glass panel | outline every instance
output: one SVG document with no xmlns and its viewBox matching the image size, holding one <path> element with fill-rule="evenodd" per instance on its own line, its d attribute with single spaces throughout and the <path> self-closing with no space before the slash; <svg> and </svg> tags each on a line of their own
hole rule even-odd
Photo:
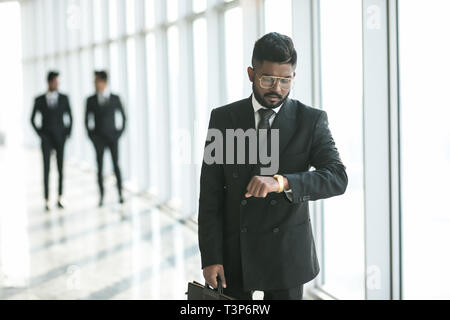
<svg viewBox="0 0 450 320">
<path fill-rule="evenodd" d="M 274 32 L 278 32 L 285 35 L 292 36 L 292 0 L 265 0 L 264 5 L 265 29 L 265 33 Z"/>
<path fill-rule="evenodd" d="M 119 63 L 120 65 L 119 56 L 119 47 L 118 42 L 112 42 L 109 47 L 110 51 L 110 71 L 109 78 L 110 78 L 109 82 L 111 91 L 116 92 L 118 92 L 118 88 L 120 87 L 119 78 L 120 80 L 119 71 Z"/>
<path fill-rule="evenodd" d="M 8 287 L 13 288 L 23 288 L 28 286 L 31 281 L 30 235 L 27 231 L 27 226 L 30 222 L 27 210 L 29 206 L 27 192 L 31 191 L 35 185 L 28 186 L 21 182 L 26 180 L 25 176 L 29 174 L 29 168 L 30 162 L 22 150 L 25 112 L 27 118 L 31 111 L 28 107 L 32 100 L 22 101 L 22 65 L 21 56 L 22 50 L 21 39 L 21 8 L 19 2 L 0 2 L 0 37 L 2 45 L 0 52 L 0 93 L 2 101 L 0 108 L 0 192 L 1 196 L 0 225 L 0 270 L 1 278 L 0 291 L 3 297 Z M 42 83 L 44 76 L 40 74 Z M 24 71 L 30 70 L 26 66 Z M 24 101 L 26 107 L 21 106 Z"/>
<path fill-rule="evenodd" d="M 450 66 L 450 44 L 448 40 L 450 2 L 446 0 L 431 0 L 426 2 L 414 0 L 400 0 L 399 6 L 400 95 L 401 107 L 400 115 L 401 127 L 401 178 L 403 294 L 404 299 L 450 299 L 450 258 L 448 247 L 450 243 L 450 204 L 448 200 L 450 175 L 450 127 L 448 123 L 450 116 L 450 103 L 448 97 Z M 436 173 L 425 169 L 431 165 L 436 169 Z"/>
<path fill-rule="evenodd" d="M 113 39 L 117 37 L 118 35 L 118 20 L 117 22 L 118 16 L 118 4 L 117 0 L 109 0 L 109 37 Z"/>
<path fill-rule="evenodd" d="M 156 39 L 154 33 L 151 33 L 146 36 L 147 72 L 147 84 L 148 118 L 147 120 L 148 124 L 149 146 L 149 161 L 152 165 L 149 166 L 150 184 L 150 192 L 156 194 L 158 190 L 159 179 L 159 175 L 162 174 L 158 168 L 159 166 L 159 158 L 157 150 L 160 150 L 161 139 L 159 139 L 159 127 L 163 125 L 158 121 L 158 112 L 161 111 L 157 108 L 158 100 L 158 90 L 157 75 L 156 52 Z"/>
<path fill-rule="evenodd" d="M 193 22 L 194 48 L 194 66 L 195 102 L 195 126 L 194 149 L 194 154 L 195 172 L 196 176 L 195 180 L 195 194 L 198 195 L 200 190 L 199 191 L 200 172 L 202 160 L 204 143 L 206 136 L 209 116 L 207 102 L 207 93 L 208 89 L 207 76 L 208 69 L 205 63 L 208 59 L 207 54 L 207 23 L 205 18 L 199 18 Z"/>
<path fill-rule="evenodd" d="M 81 9 L 78 1 L 58 1 L 60 8 L 60 15 L 57 19 L 59 25 L 61 30 L 59 32 L 59 38 L 58 42 L 64 47 L 64 37 L 68 36 L 67 37 L 67 43 L 66 47 L 70 49 L 75 49 L 79 46 L 81 22 Z"/>
<path fill-rule="evenodd" d="M 98 46 L 94 48 L 94 65 L 95 69 L 100 70 L 106 70 L 109 68 L 108 63 L 108 53 L 106 47 L 107 46 Z"/>
<path fill-rule="evenodd" d="M 94 0 L 93 3 L 93 14 L 94 20 L 93 18 L 94 26 L 94 40 L 95 42 L 99 42 L 105 39 L 105 30 L 104 26 L 106 19 L 105 5 L 103 1 L 104 0 Z"/>
<path fill-rule="evenodd" d="M 197 13 L 206 10 L 207 6 L 207 0 L 193 0 L 193 11 Z"/>
<path fill-rule="evenodd" d="M 182 186 L 180 164 L 178 160 L 179 154 L 178 150 L 179 144 L 177 139 L 178 127 L 178 120 L 176 116 L 179 111 L 179 79 L 180 73 L 179 58 L 179 29 L 175 26 L 173 26 L 168 29 L 168 61 L 170 61 L 169 66 L 169 106 L 171 142 L 170 146 L 171 150 L 171 175 L 172 179 L 171 190 L 172 191 L 171 198 L 173 206 L 180 207 L 181 205 L 180 199 L 181 199 Z"/>
<path fill-rule="evenodd" d="M 126 40 L 127 70 L 126 68 L 127 76 L 127 86 L 128 90 L 127 103 L 125 107 L 127 114 L 128 123 L 126 135 L 127 148 L 129 149 L 128 155 L 130 178 L 134 186 L 136 187 L 139 180 L 139 172 L 141 172 L 139 164 L 139 156 L 136 154 L 140 149 L 138 133 L 138 122 L 139 116 L 137 107 L 136 76 L 136 38 L 130 38 Z"/>
<path fill-rule="evenodd" d="M 166 0 L 167 7 L 167 20 L 169 21 L 173 21 L 177 19 L 178 15 L 178 0 Z"/>
<path fill-rule="evenodd" d="M 323 226 L 324 242 L 324 264 L 322 268 L 324 279 L 324 289 L 334 296 L 340 299 L 365 299 L 364 212 L 363 167 L 363 112 L 362 97 L 363 93 L 362 80 L 362 37 L 361 0 L 322 0 L 320 9 L 321 23 L 322 105 L 328 114 L 329 125 L 349 178 L 349 182 L 345 195 L 324 200 Z"/>
<path fill-rule="evenodd" d="M 148 28 L 153 27 L 155 24 L 155 0 L 146 0 L 145 3 L 145 26 Z"/>
<path fill-rule="evenodd" d="M 80 39 L 81 45 L 86 45 L 91 43 L 92 39 L 92 2 L 88 0 L 80 0 L 80 5 L 81 17 L 80 15 L 81 26 Z M 38 18 L 40 17 L 37 17 L 37 21 L 39 21 Z M 39 23 L 38 26 L 40 25 Z"/>
<path fill-rule="evenodd" d="M 226 88 L 227 90 L 226 103 L 242 99 L 243 97 L 243 82 L 246 70 L 244 70 L 243 63 L 243 31 L 242 10 L 240 7 L 236 7 L 225 12 L 225 42 L 226 82 Z"/>
<path fill-rule="evenodd" d="M 135 5 L 135 1 L 133 0 L 126 0 L 126 32 L 129 34 L 134 33 L 136 29 Z"/>
</svg>

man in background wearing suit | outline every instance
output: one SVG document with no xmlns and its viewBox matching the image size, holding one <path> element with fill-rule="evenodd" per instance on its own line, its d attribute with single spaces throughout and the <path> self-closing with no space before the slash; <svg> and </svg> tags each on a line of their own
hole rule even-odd
<svg viewBox="0 0 450 320">
<path fill-rule="evenodd" d="M 262 175 L 259 165 L 263 163 L 259 158 L 257 164 L 245 163 L 203 162 L 200 181 L 198 232 L 203 274 L 208 284 L 217 289 L 219 277 L 223 285 L 225 294 L 240 299 L 252 299 L 253 290 L 264 291 L 264 299 L 303 299 L 303 284 L 315 278 L 320 273 L 310 219 L 308 202 L 344 194 L 349 180 L 328 126 L 328 119 L 325 111 L 307 106 L 299 101 L 288 98 L 295 75 L 297 54 L 291 39 L 287 36 L 270 32 L 254 43 L 252 67 L 248 67 L 248 76 L 253 85 L 253 94 L 247 98 L 212 110 L 208 128 L 218 130 L 224 137 L 227 129 L 259 130 L 277 131 L 279 135 L 278 146 L 279 158 L 277 175 Z M 249 152 L 251 143 L 246 141 L 245 152 Z M 228 149 L 223 151 L 222 159 L 227 159 Z M 207 140 L 206 147 L 214 141 Z M 312 165 L 316 170 L 310 171 Z"/>
<path fill-rule="evenodd" d="M 59 78 L 58 72 L 50 71 L 47 77 L 48 89 L 47 93 L 37 97 L 35 100 L 34 107 L 32 112 L 31 121 L 33 127 L 41 139 L 41 147 L 43 156 L 44 172 L 44 187 L 45 207 L 46 211 L 50 210 L 49 201 L 49 179 L 50 161 L 52 150 L 56 150 L 58 172 L 59 174 L 59 182 L 57 206 L 64 209 L 62 198 L 63 190 L 63 171 L 64 149 L 66 139 L 70 136 L 72 125 L 72 115 L 69 100 L 67 96 L 58 92 Z M 41 127 L 37 126 L 35 120 L 37 113 L 41 113 Z"/>
<path fill-rule="evenodd" d="M 126 120 L 126 116 L 120 99 L 117 95 L 110 93 L 107 84 L 108 77 L 106 71 L 95 71 L 95 82 L 96 94 L 88 98 L 85 116 L 85 123 L 89 138 L 93 143 L 95 149 L 98 168 L 98 182 L 100 193 L 99 207 L 103 205 L 104 194 L 103 175 L 103 157 L 105 148 L 109 149 L 111 153 L 117 184 L 120 204 L 124 202 L 122 191 L 122 183 L 121 172 L 119 166 L 119 156 L 118 145 L 119 139 L 125 129 Z M 116 114 L 121 114 L 122 126 L 118 130 L 116 122 Z"/>
</svg>

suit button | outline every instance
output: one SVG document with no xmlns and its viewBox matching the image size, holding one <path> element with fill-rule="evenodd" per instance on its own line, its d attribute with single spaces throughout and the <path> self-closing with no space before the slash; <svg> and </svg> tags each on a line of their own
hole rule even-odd
<svg viewBox="0 0 450 320">
<path fill-rule="evenodd" d="M 247 204 L 247 200 L 242 200 L 241 203 L 241 205 L 245 206 Z"/>
<path fill-rule="evenodd" d="M 233 172 L 232 176 L 234 177 L 232 178 L 236 178 L 235 179 L 239 177 L 239 174 L 237 172 Z"/>
<path fill-rule="evenodd" d="M 271 206 L 272 205 L 276 205 L 277 203 L 277 201 L 273 199 L 270 201 Z"/>
<path fill-rule="evenodd" d="M 247 232 L 247 228 L 246 227 L 242 227 L 241 230 L 242 233 L 246 233 Z"/>
<path fill-rule="evenodd" d="M 279 228 L 277 227 L 273 229 L 273 233 L 278 233 L 279 232 Z"/>
</svg>

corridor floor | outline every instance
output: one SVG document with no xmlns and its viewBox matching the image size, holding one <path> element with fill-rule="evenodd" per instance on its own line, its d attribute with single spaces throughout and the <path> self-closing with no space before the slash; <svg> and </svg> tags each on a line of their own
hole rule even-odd
<svg viewBox="0 0 450 320">
<path fill-rule="evenodd" d="M 130 193 L 125 193 L 125 205 L 117 203 L 117 193 L 113 176 L 106 179 L 106 195 L 104 208 L 97 208 L 98 196 L 95 172 L 82 170 L 66 161 L 64 191 L 66 208 L 62 210 L 56 209 L 56 165 L 52 162 L 50 182 L 51 202 L 51 212 L 44 211 L 41 162 L 40 151 L 26 149 L 8 150 L 0 146 L 0 299 L 184 299 L 188 281 L 202 281 L 196 229 L 176 219 L 150 200 Z"/>
</svg>

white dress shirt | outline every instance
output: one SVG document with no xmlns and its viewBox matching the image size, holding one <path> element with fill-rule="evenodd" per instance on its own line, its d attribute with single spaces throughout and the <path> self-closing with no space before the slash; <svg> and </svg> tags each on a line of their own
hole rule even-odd
<svg viewBox="0 0 450 320">
<path fill-rule="evenodd" d="M 255 127 L 257 131 L 260 119 L 259 109 L 269 109 L 267 108 L 262 106 L 257 100 L 254 95 L 253 93 L 252 96 L 252 103 L 254 111 L 255 117 Z M 282 103 L 279 107 L 272 109 L 275 113 L 269 118 L 269 123 L 271 127 L 276 116 L 283 104 Z"/>
<path fill-rule="evenodd" d="M 102 104 L 103 106 L 108 99 L 109 99 L 111 94 L 108 88 L 106 88 L 102 93 L 98 92 L 97 91 L 97 96 L 98 104 L 102 106 Z"/>
<path fill-rule="evenodd" d="M 254 95 L 253 93 L 252 95 L 252 105 L 254 110 L 255 122 L 255 126 L 256 130 L 258 130 L 258 126 L 260 119 L 259 109 L 269 109 L 267 108 L 262 106 L 257 100 Z M 270 110 L 274 110 L 274 114 L 269 118 L 269 123 L 271 127 L 273 125 L 272 124 L 277 114 L 284 103 L 279 106 L 279 107 Z M 293 198 L 292 197 L 292 190 L 290 189 L 288 190 L 284 190 L 285 193 L 288 199 L 292 202 Z"/>
<path fill-rule="evenodd" d="M 59 95 L 57 91 L 49 91 L 46 93 L 46 97 L 47 105 L 52 108 L 56 106 L 57 106 L 58 100 L 58 95 Z"/>
</svg>

